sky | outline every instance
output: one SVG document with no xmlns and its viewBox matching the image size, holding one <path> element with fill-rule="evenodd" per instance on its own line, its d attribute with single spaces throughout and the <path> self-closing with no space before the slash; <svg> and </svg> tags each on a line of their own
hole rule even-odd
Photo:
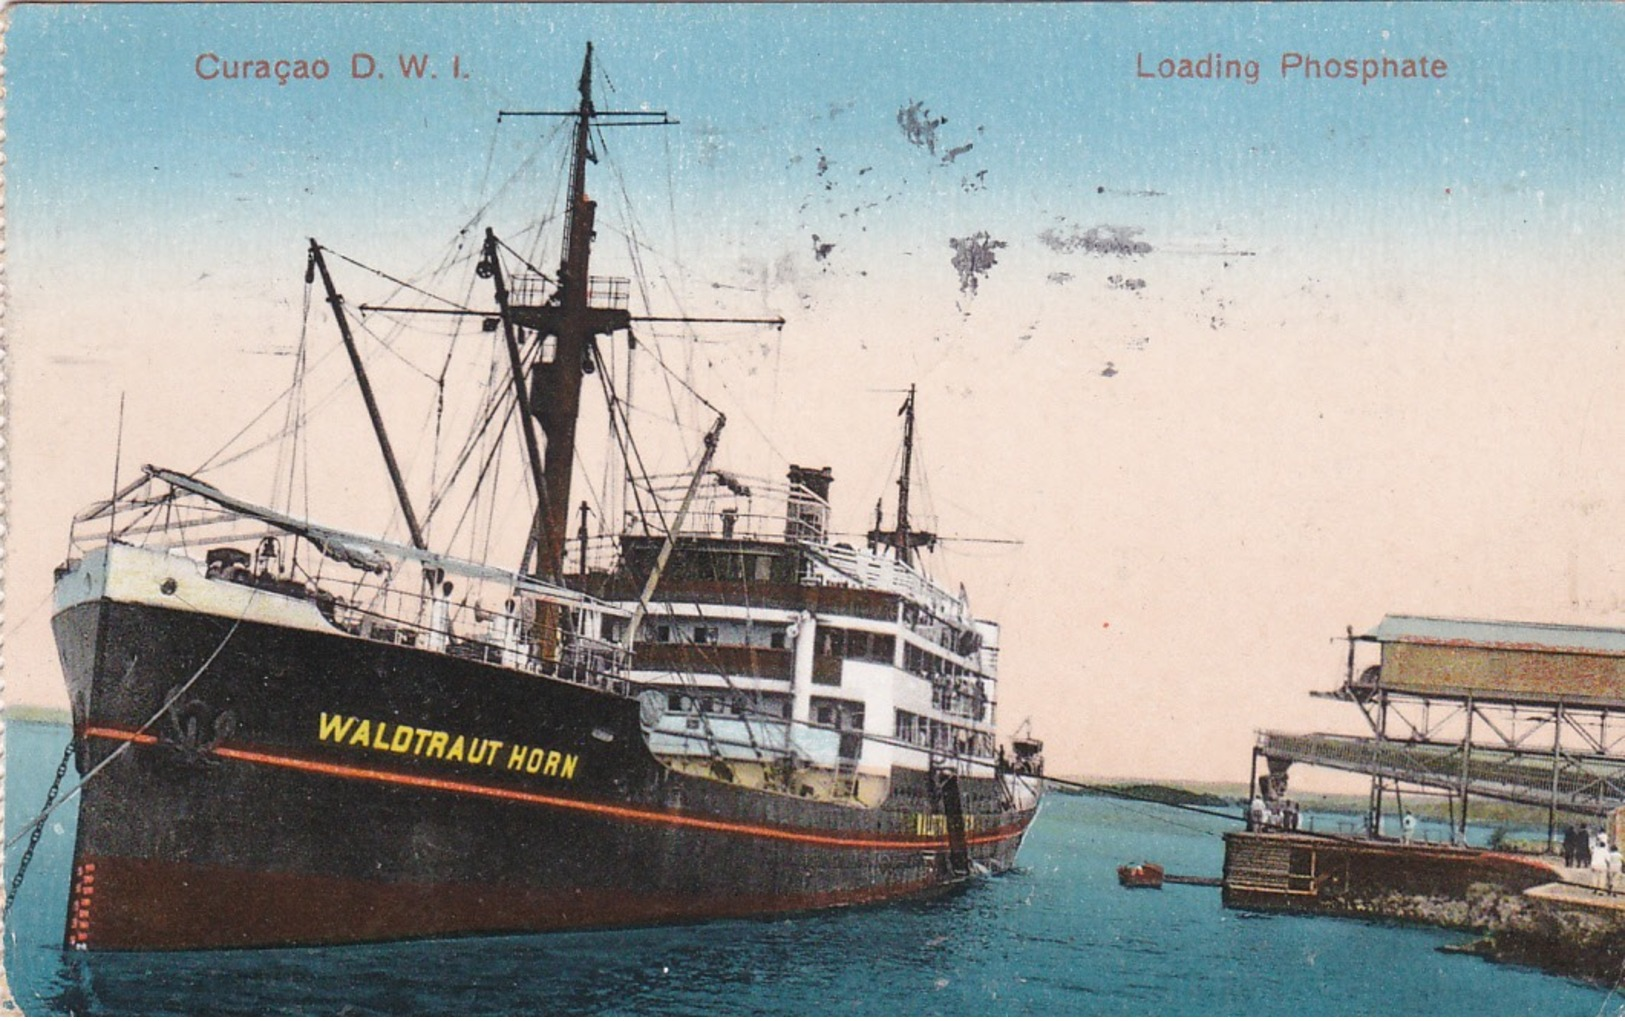
<svg viewBox="0 0 1625 1021">
<path fill-rule="evenodd" d="M 600 205 L 597 271 L 648 279 L 636 303 L 660 314 L 786 317 L 785 328 L 650 329 L 641 340 L 729 417 L 719 463 L 773 476 L 789 461 L 834 467 L 836 528 L 866 529 L 877 496 L 892 502 L 899 390 L 917 384 L 925 522 L 944 534 L 1006 542 L 945 542 L 931 564 L 1003 626 L 1001 729 L 1031 718 L 1059 772 L 1180 779 L 1245 779 L 1255 729 L 1359 731 L 1353 709 L 1307 696 L 1341 681 L 1344 628 L 1370 629 L 1388 612 L 1625 626 L 1625 415 L 1622 299 L 1625 10 L 1568 3 L 1536 5 L 20 5 L 8 11 L 6 153 L 11 485 L 5 661 L 9 702 L 65 705 L 48 623 L 50 571 L 65 556 L 70 515 L 109 491 L 124 403 L 121 463 L 197 468 L 285 388 L 304 331 L 313 357 L 337 345 L 331 319 L 302 313 L 307 239 L 442 292 L 487 224 L 550 268 L 557 260 L 553 207 L 563 154 L 552 121 L 496 117 L 498 110 L 569 108 L 586 41 L 595 44 L 600 108 L 667 110 L 678 125 L 605 131 L 588 186 Z M 374 532 L 390 515 L 388 488 L 353 393 L 323 402 L 310 512 L 317 519 Z M 449 337 L 414 327 L 393 359 L 371 348 L 414 486 L 427 487 L 430 373 Z M 640 388 L 643 424 L 675 428 L 664 468 L 679 471 L 709 419 L 673 426 L 654 398 L 683 388 L 654 374 Z M 217 68 L 258 60 L 327 61 L 323 80 L 203 78 Z M 1349 79 L 1324 70 L 1383 57 L 1428 64 L 1430 77 Z M 268 461 L 247 458 L 209 478 L 264 499 Z M 375 276 L 340 262 L 339 285 L 354 302 L 388 295 Z M 1179 78 L 1206 58 L 1243 76 Z M 428 55 L 429 78 L 402 76 L 400 55 Z M 383 76 L 354 78 L 355 54 L 370 54 Z"/>
</svg>

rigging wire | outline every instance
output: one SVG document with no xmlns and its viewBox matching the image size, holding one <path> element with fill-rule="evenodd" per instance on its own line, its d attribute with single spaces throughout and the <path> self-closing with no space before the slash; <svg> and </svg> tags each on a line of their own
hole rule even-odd
<svg viewBox="0 0 1625 1021">
<path fill-rule="evenodd" d="M 301 440 L 295 444 L 301 455 L 301 474 L 304 517 L 309 520 L 311 515 L 310 510 L 311 491 L 310 480 L 310 430 L 301 428 L 300 432 Z M 308 349 L 301 356 L 301 361 L 305 366 L 301 371 L 300 385 L 298 391 L 299 410 L 295 422 L 303 421 L 308 415 L 307 404 L 307 390 L 304 381 L 309 372 Z M 304 323 L 308 324 L 310 301 L 310 290 L 307 286 L 306 293 Z M 306 327 L 302 324 L 301 337 L 305 336 Z M 292 500 L 290 495 L 289 506 L 290 514 L 292 510 Z"/>
<path fill-rule="evenodd" d="M 437 382 L 436 376 L 422 369 L 398 351 L 392 341 L 398 337 L 400 332 L 399 323 L 395 324 L 397 328 L 391 331 L 389 339 L 372 329 L 367 318 L 358 314 L 352 316 L 352 322 L 357 328 L 373 338 L 389 354 L 407 368 L 432 384 Z M 350 307 L 347 301 L 344 306 Z"/>
<path fill-rule="evenodd" d="M 559 282 L 552 276 L 537 267 L 521 253 L 515 249 L 500 237 L 496 239 L 498 247 L 507 252 L 522 264 L 530 272 L 557 287 Z"/>
<path fill-rule="evenodd" d="M 252 418 L 220 447 L 189 473 L 195 476 L 210 469 L 228 465 L 280 438 L 280 434 L 273 436 L 270 441 L 262 441 L 243 453 L 222 461 L 217 461 L 222 455 L 274 410 L 295 390 L 295 384 L 291 384 L 278 393 Z M 310 370 L 317 368 L 341 348 L 334 346 L 318 358 L 314 364 L 307 367 L 307 377 Z M 338 391 L 329 392 L 328 398 Z"/>
<path fill-rule="evenodd" d="M 493 462 L 499 455 L 502 449 L 501 439 L 512 416 L 511 406 L 502 418 L 504 424 L 492 441 L 474 481 L 469 498 L 462 511 L 452 528 L 448 544 L 461 534 L 464 524 L 472 519 L 475 524 L 470 530 L 470 558 L 474 560 L 474 548 L 477 542 L 477 524 L 480 504 L 486 490 L 483 481 L 491 471 Z M 493 495 L 492 502 L 496 502 Z"/>
<path fill-rule="evenodd" d="M 676 190 L 673 172 L 675 161 L 672 155 L 670 142 L 671 132 L 661 132 L 665 162 L 669 226 L 673 249 L 673 263 L 681 280 L 683 290 L 687 290 L 687 276 L 683 269 L 685 265 L 680 247 L 683 234 L 678 225 L 678 217 L 675 202 Z"/>
<path fill-rule="evenodd" d="M 474 310 L 464 305 L 450 300 L 390 274 L 323 245 L 322 250 L 361 269 L 372 273 L 397 285 L 397 287 L 406 289 L 430 299 L 445 304 L 458 311 L 473 312 Z"/>
<path fill-rule="evenodd" d="M 1123 804 L 1111 806 L 1119 811 L 1149 819 L 1167 825 L 1210 836 L 1222 836 L 1226 831 L 1207 826 L 1202 826 L 1180 821 L 1160 813 Z M 1126 801 L 1143 800 L 1124 797 L 1120 794 L 1103 792 L 1096 796 L 1115 801 Z M 1155 801 L 1155 799 L 1142 799 L 1150 803 L 1173 809 L 1183 809 L 1190 807 Z"/>
<path fill-rule="evenodd" d="M 501 475 L 502 455 L 507 446 L 501 442 L 502 433 L 499 433 L 492 446 L 495 457 L 490 466 L 490 481 L 488 489 L 483 478 L 476 480 L 475 489 L 492 493 L 491 498 L 486 501 L 486 520 L 478 562 L 489 563 L 497 509 L 499 502 L 495 495 L 500 483 Z"/>
<path fill-rule="evenodd" d="M 471 231 L 475 229 L 488 212 L 507 192 L 515 182 L 528 175 L 530 169 L 544 153 L 552 150 L 558 136 L 568 124 L 562 120 L 553 126 L 552 131 L 540 136 L 531 150 L 488 200 L 480 205 L 456 233 L 456 237 L 462 239 Z M 492 133 L 492 142 L 489 159 L 494 159 L 494 155 L 501 132 L 495 129 Z M 549 216 L 534 226 L 539 227 L 551 221 L 553 217 Z M 502 125 L 503 119 L 499 114 L 496 125 L 499 130 Z M 555 202 L 550 208 L 557 209 L 559 204 Z"/>
<path fill-rule="evenodd" d="M 273 398 L 246 424 L 189 473 L 195 475 L 229 466 L 282 441 L 287 434 L 286 430 L 280 430 L 229 456 L 223 456 L 268 415 L 298 392 L 300 405 L 305 410 L 293 418 L 294 429 L 304 429 L 315 414 L 328 406 L 337 395 L 348 390 L 352 384 L 348 377 L 342 377 L 312 405 L 300 391 L 307 387 L 311 373 L 322 365 L 342 347 L 334 345 L 312 362 L 306 359 L 306 365 L 298 380 L 289 384 Z M 392 349 L 386 341 L 363 323 L 358 323 L 372 338 L 407 366 L 432 382 L 434 378 L 416 367 Z M 308 458 L 305 472 L 308 480 Z"/>
<path fill-rule="evenodd" d="M 714 414 L 722 414 L 721 410 L 701 394 L 691 385 L 668 366 L 660 356 L 658 348 L 648 345 L 643 345 L 650 349 L 656 363 L 667 375 L 671 379 L 675 381 L 703 406 Z"/>
<path fill-rule="evenodd" d="M 197 474 L 210 468 L 222 468 L 242 460 L 280 441 L 284 434 L 279 431 L 227 458 L 221 458 L 221 454 L 246 433 L 255 424 L 285 399 L 294 392 L 295 387 L 290 384 L 247 425 L 191 474 Z M 297 427 L 306 427 L 314 414 L 324 408 L 339 394 L 348 390 L 353 385 L 349 377 L 341 376 L 331 388 L 305 414 L 295 417 Z M 367 333 L 388 351 L 390 345 L 368 328 Z M 317 365 L 321 364 L 327 357 L 342 348 L 335 346 L 317 360 Z M 402 358 L 406 365 L 432 381 L 430 377 Z M 308 368 L 304 377 L 308 379 Z"/>
<path fill-rule="evenodd" d="M 206 470 L 224 468 L 240 461 L 280 441 L 283 437 L 280 432 L 271 435 L 229 457 L 214 459 L 219 457 L 218 453 L 207 462 L 189 474 L 197 475 Z M 296 418 L 296 424 L 300 426 L 307 425 L 313 415 L 327 406 L 339 394 L 347 391 L 351 385 L 349 381 L 341 379 L 318 400 L 315 405 Z"/>
<path fill-rule="evenodd" d="M 545 207 L 555 212 L 526 232 L 532 235 L 529 258 L 520 260 L 529 264 L 541 262 L 551 236 L 543 232 L 542 227 L 553 222 L 568 206 L 564 194 L 568 186 L 569 158 L 556 158 L 552 161 L 555 171 L 548 194 L 549 198 Z M 546 148 L 557 156 L 559 136 L 572 129 L 569 118 L 561 118 L 547 138 Z M 559 258 L 562 263 L 564 253 L 560 251 Z"/>
<path fill-rule="evenodd" d="M 446 381 L 452 365 L 462 327 L 461 317 L 456 317 L 446 344 L 446 354 L 436 381 L 436 397 L 434 417 L 434 432 L 430 470 L 429 490 L 432 495 L 438 491 L 442 430 L 445 411 Z M 470 277 L 464 299 L 465 304 L 472 298 L 474 279 Z"/>
<path fill-rule="evenodd" d="M 1233 822 L 1246 822 L 1245 818 L 1238 814 L 1192 805 L 1178 805 L 1142 795 L 1136 795 L 1120 789 L 1108 786 L 1047 776 L 1042 776 L 1045 782 L 1109 798 L 1155 804 L 1188 812 L 1221 818 Z"/>
<path fill-rule="evenodd" d="M 33 819 L 4 844 L 4 849 L 9 849 L 22 839 L 25 833 L 37 826 L 42 826 L 56 810 L 79 794 L 87 784 L 107 766 L 129 749 L 138 737 L 143 735 L 174 706 L 208 669 L 230 641 L 247 615 L 259 590 L 251 587 L 241 614 L 235 619 L 220 642 L 187 681 L 173 690 L 155 712 L 116 748 L 84 774 L 71 789 L 53 804 L 49 804 Z M 132 659 L 126 670 L 121 687 L 127 685 L 140 659 Z"/>
<path fill-rule="evenodd" d="M 654 308 L 650 298 L 647 273 L 639 256 L 638 221 L 624 174 L 618 161 L 614 159 L 600 128 L 600 153 L 607 163 L 618 188 L 622 202 L 622 213 L 625 218 L 628 241 L 628 255 L 645 309 Z M 671 379 L 679 377 L 666 368 L 669 378 L 663 381 L 672 410 L 677 413 L 678 401 L 671 387 Z M 687 313 L 667 280 L 667 287 L 681 315 L 686 317 Z M 678 379 L 691 394 L 703 401 L 686 379 Z M 684 375 L 691 375 L 692 344 L 685 348 L 690 360 L 689 371 Z M 684 453 L 692 459 L 695 449 L 689 445 Z M 656 346 L 652 350 L 658 363 L 662 363 Z M 719 413 L 709 402 L 704 402 L 713 413 Z M 694 339 L 694 331 L 690 328 L 687 333 L 689 339 Z"/>
<path fill-rule="evenodd" d="M 653 302 L 649 287 L 650 276 L 643 264 L 641 252 L 660 253 L 642 240 L 641 226 L 633 204 L 625 173 L 610 147 L 602 129 L 598 129 L 600 161 L 608 166 L 617 187 L 627 228 L 623 233 L 628 242 L 628 254 L 645 308 L 653 308 Z M 713 413 L 720 413 L 716 406 L 697 391 L 689 382 L 692 372 L 693 343 L 686 348 L 689 363 L 684 373 L 678 373 L 662 359 L 658 349 L 659 332 L 655 331 L 652 342 L 641 346 L 651 351 L 665 373 L 663 381 L 671 406 L 675 410 L 679 403 L 671 388 L 673 380 Z M 742 419 L 777 458 L 787 463 L 789 458 L 776 444 L 771 434 L 748 411 L 747 407 L 719 375 L 718 383 L 737 409 L 729 414 L 731 419 Z M 660 275 L 666 294 L 681 316 L 687 317 L 686 304 L 670 276 L 662 271 Z M 667 155 L 668 203 L 676 237 L 675 190 L 671 185 L 671 164 L 669 141 L 666 146 Z M 690 328 L 686 333 L 688 341 L 698 340 Z M 775 345 L 776 352 L 783 346 Z M 692 457 L 691 447 L 687 452 Z"/>
<path fill-rule="evenodd" d="M 442 485 L 431 492 L 429 516 L 447 499 L 467 463 L 497 416 L 511 414 L 511 409 L 506 406 L 509 401 L 517 403 L 517 399 L 510 388 L 493 385 L 499 373 L 493 342 L 493 351 L 487 366 L 487 376 L 482 386 L 485 395 L 482 403 L 476 410 L 450 472 Z"/>
<path fill-rule="evenodd" d="M 224 467 L 281 440 L 287 434 L 286 423 L 283 430 L 237 454 L 221 460 L 235 444 L 261 423 L 263 419 L 306 385 L 311 373 L 322 366 L 340 348 L 334 346 L 312 361 L 306 355 L 302 371 L 297 373 L 297 378 L 268 401 L 265 406 L 218 448 L 192 470 L 191 474 L 200 474 L 213 468 Z M 323 251 L 371 273 L 455 308 L 462 308 L 457 303 L 434 294 L 326 246 L 321 246 Z M 330 392 L 313 407 L 300 394 L 299 403 L 307 412 L 294 418 L 293 425 L 297 430 L 307 425 L 311 414 L 325 405 L 337 391 L 347 384 L 341 383 L 340 387 Z M 301 326 L 301 338 L 308 334 L 311 307 L 309 297 L 311 284 L 307 282 Z M 362 323 L 363 328 L 398 358 L 405 359 L 391 348 L 376 332 Z M 430 379 L 434 378 L 407 361 L 406 365 Z M 308 459 L 305 471 L 308 478 Z"/>
<path fill-rule="evenodd" d="M 493 393 L 483 420 L 470 436 L 458 455 L 441 489 L 432 496 L 424 518 L 425 527 L 449 496 L 453 487 L 491 425 L 500 416 L 506 424 L 518 399 L 508 390 L 504 388 Z M 483 472 L 476 477 L 483 477 Z"/>
<path fill-rule="evenodd" d="M 287 457 L 287 503 L 284 510 L 292 514 L 296 471 L 299 461 L 301 431 L 296 421 L 303 409 L 304 375 L 308 351 L 309 319 L 313 282 L 307 281 L 303 289 L 300 329 L 295 354 L 291 384 L 287 401 L 282 434 L 288 438 L 288 442 L 279 449 L 270 506 L 277 509 L 282 475 L 281 466 L 284 450 Z"/>
<path fill-rule="evenodd" d="M 604 503 L 600 519 L 601 524 L 617 520 L 615 502 L 618 495 L 624 494 L 624 486 L 620 485 L 624 472 L 624 466 L 618 468 L 616 457 L 618 446 L 615 441 L 616 421 L 606 405 L 604 417 L 605 430 L 604 445 L 604 455 L 601 460 L 599 487 Z M 599 368 L 606 377 L 613 380 L 617 375 L 619 346 L 613 342 L 599 347 L 595 342 L 595 354 L 599 361 Z"/>
<path fill-rule="evenodd" d="M 882 472 L 878 484 L 871 484 L 867 491 L 881 494 L 879 498 L 883 507 L 885 495 L 889 490 L 894 490 L 896 480 L 899 474 L 902 456 L 902 445 L 900 441 L 893 451 L 889 462 Z M 868 531 L 863 531 L 860 535 L 866 539 Z M 894 495 L 894 513 L 896 498 Z M 849 533 L 831 533 L 835 534 L 851 534 Z"/>
<path fill-rule="evenodd" d="M 46 587 L 39 601 L 20 618 L 12 622 L 10 627 L 4 632 L 4 638 L 9 638 L 13 636 L 46 605 L 52 602 L 54 593 Z"/>
<path fill-rule="evenodd" d="M 623 460 L 629 465 L 635 459 L 640 474 L 647 480 L 650 476 L 637 443 L 631 432 L 630 422 L 627 417 L 625 405 L 616 398 L 613 382 L 605 372 L 596 373 L 606 396 L 606 402 L 613 414 L 620 414 L 620 427 L 616 430 L 617 440 L 620 444 Z M 644 508 L 637 487 L 633 484 L 631 491 L 638 506 L 640 520 L 647 521 L 647 512 Z M 666 527 L 665 512 L 658 499 L 653 499 L 653 506 L 662 528 Z M 597 346 L 595 337 L 591 342 L 596 353 Z M 629 467 L 627 474 L 630 479 L 631 472 Z"/>
</svg>

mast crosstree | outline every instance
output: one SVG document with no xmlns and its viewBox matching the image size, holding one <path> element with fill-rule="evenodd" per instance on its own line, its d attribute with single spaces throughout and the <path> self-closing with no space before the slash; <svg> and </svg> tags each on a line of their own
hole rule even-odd
<svg viewBox="0 0 1625 1021">
<path fill-rule="evenodd" d="M 588 42 L 578 86 L 579 100 L 574 111 L 499 111 L 498 117 L 566 117 L 574 120 L 561 264 L 555 282 L 537 273 L 506 275 L 500 261 L 501 239 L 488 227 L 476 275 L 493 281 L 497 311 L 362 304 L 360 311 L 472 316 L 500 321 L 523 425 L 527 462 L 536 498 L 536 510 L 520 569 L 557 583 L 563 575 L 583 377 L 595 372 L 595 338 L 629 330 L 633 322 L 757 324 L 783 328 L 784 318 L 655 316 L 630 314 L 625 280 L 595 281 L 590 272 L 597 204 L 587 196 L 587 164 L 598 162 L 590 141 L 592 127 L 671 126 L 680 123 L 664 111 L 596 109 L 592 94 L 593 46 Z M 534 351 L 526 370 L 526 350 Z"/>
<path fill-rule="evenodd" d="M 891 530 L 883 529 L 880 523 L 880 510 L 877 503 L 876 526 L 867 537 L 871 547 L 888 546 L 894 550 L 898 560 L 904 564 L 913 566 L 913 550 L 920 547 L 934 548 L 938 537 L 932 532 L 913 529 L 910 522 L 910 506 L 912 463 L 914 440 L 916 387 L 911 385 L 906 399 L 898 413 L 904 417 L 902 464 L 897 484 L 899 493 L 895 524 Z"/>
<path fill-rule="evenodd" d="M 517 381 L 520 370 L 513 330 L 533 330 L 541 350 L 530 366 L 529 390 L 525 411 L 540 424 L 547 442 L 539 466 L 536 462 L 535 437 L 526 421 L 527 446 L 539 501 L 533 538 L 536 575 L 557 581 L 562 574 L 581 387 L 584 375 L 593 371 L 592 338 L 630 328 L 629 312 L 622 301 L 595 306 L 590 293 L 590 263 L 596 204 L 586 194 L 586 165 L 597 158 L 590 151 L 590 129 L 596 115 L 592 95 L 592 45 L 588 43 L 580 78 L 578 109 L 566 115 L 575 118 L 562 259 L 556 287 L 547 301 L 536 304 L 516 302 L 501 278 L 495 232 L 488 232 L 482 273 L 495 279 Z M 662 112 L 654 123 L 672 123 Z"/>
<path fill-rule="evenodd" d="M 592 98 L 592 44 L 588 42 L 579 83 L 579 103 L 574 111 L 504 111 L 498 116 L 561 116 L 575 119 L 562 253 L 557 284 L 545 301 L 531 303 L 523 299 L 540 290 L 505 287 L 498 262 L 498 239 L 488 230 L 481 274 L 497 282 L 500 317 L 508 331 L 532 331 L 540 349 L 530 366 L 528 394 L 520 387 L 521 406 L 540 424 L 546 441 L 540 465 L 532 464 L 539 507 L 530 547 L 535 550 L 534 574 L 556 582 L 562 577 L 568 536 L 568 516 L 583 376 L 595 372 L 594 338 L 630 329 L 632 322 L 718 323 L 755 323 L 783 327 L 783 318 L 768 319 L 631 316 L 624 287 L 609 286 L 596 293 L 590 270 L 597 204 L 586 193 L 587 164 L 598 162 L 591 146 L 591 127 L 668 126 L 679 123 L 663 111 L 598 111 Z M 516 378 L 521 374 L 516 341 L 510 353 Z M 535 461 L 534 438 L 527 420 L 527 448 Z"/>
</svg>

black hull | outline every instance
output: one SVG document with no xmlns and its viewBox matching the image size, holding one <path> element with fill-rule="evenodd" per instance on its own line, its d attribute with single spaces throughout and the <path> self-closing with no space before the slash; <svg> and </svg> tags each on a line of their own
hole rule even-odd
<svg viewBox="0 0 1625 1021">
<path fill-rule="evenodd" d="M 672 772 L 649 755 L 635 699 L 417 649 L 294 628 L 102 600 L 66 608 L 53 621 L 72 698 L 80 768 L 86 770 L 129 742 L 83 790 L 66 943 L 83 949 L 180 949 L 335 943 L 642 924 L 772 913 L 925 894 L 963 879 L 927 775 L 898 769 L 886 804 L 873 809 L 803 799 Z M 997 872 L 1011 867 L 1033 810 L 1011 810 L 999 780 L 964 778 L 960 785 L 971 869 Z M 196 674 L 185 694 L 146 728 L 171 695 Z"/>
</svg>

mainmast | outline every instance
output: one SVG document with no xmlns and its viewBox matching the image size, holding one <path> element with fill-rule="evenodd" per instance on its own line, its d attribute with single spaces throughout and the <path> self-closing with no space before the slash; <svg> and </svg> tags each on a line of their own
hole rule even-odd
<svg viewBox="0 0 1625 1021">
<path fill-rule="evenodd" d="M 539 357 L 532 366 L 531 411 L 541 423 L 546 439 L 540 519 L 542 532 L 536 563 L 538 576 L 558 581 L 562 573 L 581 386 L 591 352 L 592 330 L 589 323 L 589 266 L 596 205 L 588 199 L 585 188 L 593 105 L 591 89 L 592 47 L 588 42 L 579 85 L 579 107 L 575 123 L 563 253 L 555 302 L 559 310 L 553 334 L 556 340 L 552 361 Z"/>
<path fill-rule="evenodd" d="M 592 147 L 592 128 L 676 125 L 664 110 L 597 110 L 592 97 L 593 46 L 588 42 L 578 83 L 579 101 L 574 111 L 498 111 L 501 117 L 564 117 L 574 120 L 561 259 L 556 281 L 525 263 L 523 272 L 505 273 L 501 259 L 505 244 L 488 228 L 476 274 L 493 282 L 497 311 L 369 305 L 359 306 L 365 311 L 466 315 L 499 319 L 521 416 L 527 462 L 538 501 L 521 569 L 555 582 L 563 579 L 576 435 L 584 376 L 595 372 L 596 338 L 630 330 L 631 323 L 750 323 L 783 327 L 784 319 L 633 316 L 628 312 L 629 281 L 617 279 L 595 281 L 589 272 L 597 206 L 586 192 L 587 163 L 598 161 Z M 421 536 L 368 390 L 368 404 L 414 541 L 421 546 Z M 322 265 L 322 274 L 337 311 L 337 297 Z M 362 368 L 351 351 L 364 390 L 368 389 Z M 546 445 L 535 434 L 538 423 Z M 340 314 L 341 332 L 349 329 Z"/>
<path fill-rule="evenodd" d="M 598 160 L 592 149 L 592 128 L 676 125 L 664 111 L 596 109 L 592 94 L 593 46 L 588 43 L 582 67 L 577 108 L 572 111 L 502 111 L 500 116 L 559 116 L 574 119 L 562 254 L 557 280 L 549 291 L 535 272 L 505 278 L 498 261 L 502 242 L 489 230 L 479 275 L 494 279 L 521 401 L 545 435 L 545 451 L 537 464 L 534 437 L 526 436 L 538 506 L 532 541 L 537 576 L 560 581 L 565 562 L 577 422 L 579 418 L 583 377 L 595 371 L 596 337 L 630 330 L 632 322 L 711 322 L 783 324 L 783 319 L 713 319 L 693 317 L 630 316 L 627 280 L 605 280 L 596 290 L 590 268 L 596 209 L 586 190 L 587 164 Z M 520 372 L 518 353 L 527 331 L 533 331 L 537 354 L 530 363 L 528 390 L 517 382 Z"/>
<path fill-rule="evenodd" d="M 590 130 L 595 116 L 626 116 L 623 112 L 599 115 L 592 100 L 592 47 L 589 42 L 581 71 L 578 109 L 563 115 L 575 118 L 561 264 L 556 287 L 545 302 L 529 305 L 534 289 L 517 280 L 500 295 L 504 320 L 516 328 L 535 330 L 540 352 L 531 365 L 527 410 L 541 426 L 546 442 L 540 466 L 531 463 L 538 497 L 535 574 L 556 581 L 562 576 L 568 528 L 575 441 L 583 376 L 593 371 L 594 337 L 630 328 L 624 294 L 611 296 L 611 305 L 596 308 L 591 301 L 590 263 L 596 205 L 586 194 L 586 163 L 597 160 L 591 150 Z M 488 233 L 486 256 L 490 275 L 501 280 L 497 259 L 498 239 Z"/>
<path fill-rule="evenodd" d="M 888 531 L 881 528 L 878 504 L 875 529 L 870 532 L 868 539 L 872 545 L 886 545 L 894 550 L 898 560 L 906 565 L 913 565 L 913 549 L 920 547 L 935 548 L 936 534 L 929 532 L 912 530 L 909 518 L 912 458 L 914 442 L 916 387 L 911 384 L 906 400 L 898 412 L 905 418 L 901 469 L 897 483 L 899 496 L 894 528 Z"/>
</svg>

